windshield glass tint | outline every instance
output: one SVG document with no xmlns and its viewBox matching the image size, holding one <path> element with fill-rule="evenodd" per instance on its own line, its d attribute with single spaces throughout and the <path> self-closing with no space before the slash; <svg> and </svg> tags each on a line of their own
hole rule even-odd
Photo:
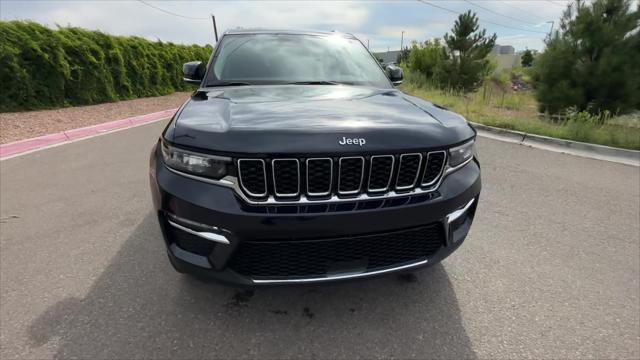
<svg viewBox="0 0 640 360">
<path fill-rule="evenodd" d="M 247 34 L 245 35 L 226 35 L 223 40 L 213 68 L 214 77 L 212 85 L 218 82 L 244 82 L 260 84 L 278 84 L 296 82 L 312 82 L 323 81 L 345 83 L 383 88 L 390 88 L 389 82 L 375 60 L 358 40 L 350 39 L 337 35 L 318 36 L 306 35 Z"/>
</svg>

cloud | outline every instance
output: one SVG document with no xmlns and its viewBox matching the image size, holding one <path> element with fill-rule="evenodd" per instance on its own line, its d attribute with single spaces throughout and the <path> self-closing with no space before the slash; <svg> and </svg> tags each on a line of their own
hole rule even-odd
<svg viewBox="0 0 640 360">
<path fill-rule="evenodd" d="M 537 36 L 521 35 L 520 33 L 519 35 L 499 36 L 496 41 L 497 44 L 504 45 L 511 45 L 518 50 L 531 49 L 541 50 L 544 46 L 544 40 Z"/>
<path fill-rule="evenodd" d="M 405 45 L 414 40 L 421 41 L 441 36 L 452 28 L 456 15 L 415 1 L 193 1 L 189 2 L 145 0 L 153 5 L 174 13 L 203 19 L 199 20 L 187 19 L 165 13 L 134 0 L 124 1 L 107 0 L 99 1 L 68 1 L 52 0 L 8 1 L 0 0 L 0 18 L 4 20 L 21 19 L 30 19 L 52 27 L 56 25 L 69 25 L 101 30 L 112 34 L 141 36 L 150 39 L 176 42 L 205 44 L 213 42 L 213 32 L 209 14 L 215 13 L 219 31 L 239 27 L 267 27 L 321 30 L 335 30 L 353 33 L 365 43 L 370 40 L 372 50 L 399 49 L 401 31 L 405 30 Z M 511 2 L 486 0 L 470 0 L 471 3 L 459 1 L 438 1 L 439 5 L 456 12 L 463 12 L 469 9 L 475 11 L 482 20 L 505 24 L 517 29 L 510 29 L 481 22 L 482 27 L 490 33 L 496 32 L 503 42 L 509 40 L 508 36 L 521 35 L 526 37 L 513 38 L 515 48 L 542 48 L 544 34 L 517 30 L 521 29 L 543 32 L 547 30 L 543 25 L 538 27 L 530 24 L 544 24 L 549 20 L 557 20 L 564 7 L 536 0 Z M 480 8 L 476 4 L 515 19 L 506 18 Z M 531 23 L 518 22 L 517 18 Z"/>
<path fill-rule="evenodd" d="M 452 24 L 444 22 L 439 23 L 433 22 L 429 22 L 428 25 L 416 26 L 384 26 L 379 29 L 376 34 L 383 37 L 388 37 L 399 38 L 402 31 L 404 31 L 404 36 L 405 44 L 409 44 L 411 40 L 422 41 L 432 38 L 441 38 L 448 30 L 449 32 Z"/>
<path fill-rule="evenodd" d="M 137 35 L 149 38 L 186 43 L 206 43 L 211 41 L 212 27 L 208 14 L 215 13 L 219 32 L 236 27 L 266 27 L 314 29 L 328 30 L 337 29 L 356 30 L 366 23 L 368 16 L 367 8 L 356 2 L 233 2 L 199 2 L 147 1 L 153 5 L 174 13 L 191 17 L 203 18 L 203 20 L 186 19 L 165 13 L 137 1 L 92 1 L 76 2 L 54 1 L 30 1 L 28 7 L 12 2 L 3 5 L 2 19 L 31 19 L 52 26 L 56 24 L 78 26 L 123 35 Z"/>
</svg>

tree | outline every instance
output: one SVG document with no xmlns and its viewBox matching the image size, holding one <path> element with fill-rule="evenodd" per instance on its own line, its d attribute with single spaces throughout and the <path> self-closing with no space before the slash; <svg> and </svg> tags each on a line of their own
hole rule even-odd
<svg viewBox="0 0 640 360">
<path fill-rule="evenodd" d="M 407 47 L 406 47 L 402 49 L 401 49 L 397 56 L 396 61 L 396 62 L 398 65 L 402 63 L 402 62 L 406 62 L 408 60 L 410 53 L 411 50 Z"/>
<path fill-rule="evenodd" d="M 444 39 L 448 49 L 446 61 L 444 65 L 444 71 L 448 80 L 447 87 L 455 91 L 469 92 L 477 88 L 490 69 L 487 56 L 491 51 L 495 44 L 496 36 L 495 32 L 492 36 L 487 37 L 485 29 L 479 30 L 478 19 L 474 12 L 468 11 L 466 13 L 459 15 L 452 29 L 452 34 L 445 34 Z"/>
<path fill-rule="evenodd" d="M 560 29 L 547 39 L 545 51 L 537 57 L 534 66 L 534 80 L 536 84 L 536 95 L 542 112 L 557 113 L 572 107 L 580 111 L 588 111 L 593 114 L 602 114 L 605 110 L 614 113 L 623 113 L 640 108 L 640 51 L 639 11 L 631 11 L 631 0 L 594 0 L 590 5 L 580 0 L 573 4 L 569 5 L 561 18 Z"/>
<path fill-rule="evenodd" d="M 521 57 L 521 65 L 524 67 L 531 67 L 533 63 L 534 58 L 533 54 L 531 50 L 527 49 L 528 50 L 525 50 Z"/>
<path fill-rule="evenodd" d="M 410 69 L 421 72 L 427 79 L 440 83 L 440 75 L 442 71 L 442 66 L 446 56 L 444 47 L 438 38 L 433 40 L 428 40 L 421 44 L 413 41 L 407 62 Z"/>
</svg>

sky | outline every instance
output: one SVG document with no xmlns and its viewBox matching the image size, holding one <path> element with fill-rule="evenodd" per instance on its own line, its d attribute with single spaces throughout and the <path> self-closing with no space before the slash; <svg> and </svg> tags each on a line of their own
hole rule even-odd
<svg viewBox="0 0 640 360">
<path fill-rule="evenodd" d="M 497 44 L 514 46 L 518 50 L 530 49 L 543 50 L 544 39 L 554 21 L 556 26 L 568 0 L 451 0 L 341 1 L 212 1 L 100 0 L 77 1 L 37 0 L 0 0 L 0 20 L 29 19 L 51 27 L 68 25 L 100 30 L 107 33 L 119 35 L 135 35 L 150 39 L 179 43 L 212 44 L 214 40 L 213 30 L 210 14 L 215 14 L 219 32 L 239 27 L 245 28 L 268 27 L 349 32 L 354 34 L 366 45 L 368 40 L 371 51 L 396 50 L 400 48 L 403 30 L 405 46 L 413 40 L 420 41 L 442 37 L 452 26 L 458 14 L 472 9 L 478 15 L 481 27 L 486 29 L 488 33 L 497 33 Z"/>
</svg>

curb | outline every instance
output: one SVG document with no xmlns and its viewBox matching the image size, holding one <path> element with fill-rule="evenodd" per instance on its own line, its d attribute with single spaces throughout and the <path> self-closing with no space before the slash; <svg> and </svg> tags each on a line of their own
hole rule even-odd
<svg viewBox="0 0 640 360">
<path fill-rule="evenodd" d="M 113 121 L 65 131 L 41 136 L 0 145 L 0 160 L 52 146 L 98 135 L 114 131 L 137 126 L 165 119 L 172 116 L 177 110 L 178 108 Z"/>
<path fill-rule="evenodd" d="M 469 123 L 478 131 L 478 135 L 482 136 L 542 149 L 557 152 L 589 158 L 614 162 L 640 167 L 640 151 L 618 148 L 607 146 L 555 138 L 499 128 L 472 122 Z"/>
</svg>

